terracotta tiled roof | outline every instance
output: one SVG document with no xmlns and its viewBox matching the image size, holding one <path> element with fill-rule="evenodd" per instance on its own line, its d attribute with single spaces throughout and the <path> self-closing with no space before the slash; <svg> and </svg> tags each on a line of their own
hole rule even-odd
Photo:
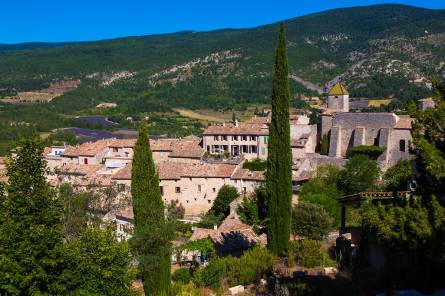
<svg viewBox="0 0 445 296">
<path fill-rule="evenodd" d="M 135 143 L 136 143 L 136 139 L 113 139 L 108 146 L 108 147 L 113 148 L 130 148 L 134 147 Z"/>
<path fill-rule="evenodd" d="M 244 123 L 249 124 L 255 124 L 260 125 L 269 124 L 271 120 L 271 116 L 259 117 L 256 116 L 251 118 Z"/>
<path fill-rule="evenodd" d="M 261 181 L 265 180 L 264 172 L 262 171 L 251 171 L 247 169 L 244 169 L 240 167 L 236 169 L 231 178 L 237 180 L 244 180 Z"/>
<path fill-rule="evenodd" d="M 412 128 L 412 124 L 414 120 L 415 119 L 413 119 L 409 117 L 399 117 L 399 119 L 396 124 L 394 128 L 399 129 L 410 129 Z"/>
<path fill-rule="evenodd" d="M 216 178 L 230 178 L 234 171 L 237 166 L 233 164 L 217 163 L 192 163 L 170 162 L 159 162 L 157 168 L 158 166 L 159 175 L 160 179 L 178 179 L 182 177 L 193 177 Z"/>
<path fill-rule="evenodd" d="M 152 151 L 172 151 L 175 143 L 180 140 L 178 139 L 160 139 L 156 140 L 151 140 L 150 142 L 150 146 Z"/>
<path fill-rule="evenodd" d="M 90 176 L 95 173 L 103 167 L 101 164 L 88 165 L 80 164 L 65 164 L 61 166 L 60 165 L 57 169 L 57 174 L 71 175 Z"/>
<path fill-rule="evenodd" d="M 199 228 L 195 228 L 193 233 L 191 237 L 190 238 L 191 241 L 207 238 L 211 236 L 215 231 L 216 230 L 211 229 Z"/>
<path fill-rule="evenodd" d="M 131 171 L 132 167 L 131 163 L 129 163 L 114 174 L 112 175 L 111 179 L 114 180 L 131 180 Z"/>
<path fill-rule="evenodd" d="M 127 219 L 132 220 L 134 219 L 133 206 L 131 205 L 128 206 L 116 212 L 116 217 L 122 217 Z"/>
<path fill-rule="evenodd" d="M 174 143 L 172 152 L 170 153 L 169 157 L 180 158 L 200 158 L 204 155 L 204 151 L 200 145 L 200 141 L 192 140 L 187 141 L 185 140 L 181 140 Z"/>
<path fill-rule="evenodd" d="M 230 178 L 237 166 L 233 164 L 209 163 L 187 163 L 167 161 L 157 163 L 157 166 L 160 180 L 176 180 L 182 177 L 188 177 L 219 178 Z M 130 163 L 112 176 L 112 180 L 131 180 L 131 165 Z"/>
<path fill-rule="evenodd" d="M 64 156 L 72 157 L 81 156 L 95 156 L 108 147 L 110 141 L 106 140 L 99 140 L 95 142 L 90 142 L 84 143 L 79 146 L 73 147 L 71 147 L 65 150 L 62 154 Z"/>
<path fill-rule="evenodd" d="M 246 224 L 242 222 L 236 213 L 232 213 L 226 218 L 217 230 L 198 228 L 195 231 L 190 240 L 195 240 L 210 237 L 214 243 L 218 244 L 225 250 L 229 250 L 256 245 L 257 244 L 264 246 L 267 244 L 267 239 L 266 234 L 258 235 L 253 231 L 252 226 Z M 239 244 L 243 244 L 245 246 L 240 246 Z"/>
</svg>

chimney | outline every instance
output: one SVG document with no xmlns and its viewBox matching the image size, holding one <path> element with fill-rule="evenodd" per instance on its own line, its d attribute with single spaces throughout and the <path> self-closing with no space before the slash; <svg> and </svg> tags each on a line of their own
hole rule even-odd
<svg viewBox="0 0 445 296">
<path fill-rule="evenodd" d="M 217 225 L 215 223 L 213 229 L 214 230 L 216 231 L 217 229 Z"/>
</svg>

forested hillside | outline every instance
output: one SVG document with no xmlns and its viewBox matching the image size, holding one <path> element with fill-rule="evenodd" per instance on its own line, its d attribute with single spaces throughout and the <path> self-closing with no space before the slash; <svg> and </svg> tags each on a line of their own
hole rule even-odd
<svg viewBox="0 0 445 296">
<path fill-rule="evenodd" d="M 230 29 L 205 32 L 185 31 L 171 34 L 131 37 L 93 42 L 69 43 L 30 43 L 11 45 L 0 45 L 0 154 L 5 152 L 18 135 L 35 131 L 41 133 L 56 128 L 77 125 L 73 119 L 77 115 L 94 114 L 103 115 L 118 123 L 118 127 L 133 127 L 126 119 L 130 116 L 136 120 L 148 114 L 156 123 L 156 127 L 151 127 L 155 134 L 188 134 L 200 128 L 200 123 L 185 120 L 171 109 L 176 108 L 225 110 L 243 110 L 252 105 L 270 103 L 272 66 L 278 28 L 277 23 L 249 29 Z M 431 95 L 429 88 L 433 76 L 445 76 L 445 10 L 431 10 L 399 5 L 378 5 L 365 7 L 338 9 L 286 20 L 292 98 L 294 105 L 298 104 L 299 94 L 318 95 L 334 82 L 341 80 L 346 84 L 352 96 L 374 98 L 393 97 L 391 108 L 403 107 L 408 101 Z M 38 105 L 30 104 L 9 105 L 4 103 L 18 98 L 32 99 L 34 95 L 52 101 Z M 75 85 L 75 90 L 61 91 L 62 95 L 46 95 L 45 92 L 65 82 Z M 100 109 L 95 107 L 104 102 L 116 103 L 116 108 Z"/>
<path fill-rule="evenodd" d="M 156 99 L 163 100 L 170 105 L 196 107 L 232 104 L 236 102 L 265 102 L 270 94 L 270 75 L 272 64 L 273 46 L 276 39 L 277 25 L 273 24 L 250 29 L 212 31 L 208 32 L 187 32 L 72 44 L 25 44 L 21 46 L 0 46 L 0 88 L 4 93 L 45 88 L 54 79 L 79 78 L 87 82 L 97 82 L 105 86 L 120 82 L 119 88 L 136 88 L 153 93 Z M 378 5 L 376 6 L 338 9 L 291 19 L 286 22 L 291 73 L 305 80 L 318 84 L 323 88 L 326 83 L 342 76 L 354 95 L 370 97 L 393 96 L 403 100 L 417 97 L 427 93 L 425 87 L 434 74 L 445 75 L 445 11 L 430 10 L 399 5 Z M 129 78 L 109 80 L 123 71 L 131 73 Z M 407 83 L 416 79 L 418 83 Z"/>
</svg>

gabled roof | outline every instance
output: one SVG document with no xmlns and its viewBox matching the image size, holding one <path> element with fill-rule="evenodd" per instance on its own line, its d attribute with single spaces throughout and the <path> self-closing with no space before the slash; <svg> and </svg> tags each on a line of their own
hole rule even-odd
<svg viewBox="0 0 445 296">
<path fill-rule="evenodd" d="M 329 92 L 329 95 L 345 95 L 349 94 L 346 89 L 344 85 L 340 83 L 338 83 L 334 85 Z"/>
</svg>

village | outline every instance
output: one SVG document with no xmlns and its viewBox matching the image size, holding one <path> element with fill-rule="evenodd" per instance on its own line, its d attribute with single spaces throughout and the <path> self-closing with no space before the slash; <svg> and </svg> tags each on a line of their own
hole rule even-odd
<svg viewBox="0 0 445 296">
<path fill-rule="evenodd" d="M 159 177 L 160 190 L 165 207 L 173 205 L 184 209 L 181 221 L 191 224 L 193 233 L 188 239 L 181 238 L 178 244 L 210 238 L 220 253 L 232 253 L 258 245 L 265 246 L 267 242 L 266 234 L 257 234 L 251 226 L 241 221 L 237 209 L 245 198 L 251 198 L 265 180 L 265 164 L 267 157 L 271 116 L 270 111 L 265 117 L 255 116 L 244 122 L 234 121 L 209 125 L 204 131 L 202 137 L 190 136 L 182 138 L 162 138 L 149 140 L 152 155 Z M 379 113 L 349 112 L 349 94 L 344 86 L 338 83 L 329 90 L 327 103 L 321 116 L 321 124 L 311 124 L 307 112 L 300 110 L 291 110 L 290 121 L 292 160 L 292 204 L 297 204 L 300 186 L 312 178 L 318 167 L 331 164 L 342 169 L 352 147 L 377 146 L 383 149 L 377 160 L 379 167 L 383 172 L 401 161 L 411 159 L 410 147 L 412 140 L 412 119 L 407 115 L 397 115 L 393 113 Z M 109 212 L 102 212 L 101 216 L 104 221 L 115 223 L 117 239 L 130 239 L 134 218 L 131 200 L 132 158 L 136 139 L 104 139 L 93 142 L 88 142 L 75 146 L 66 145 L 46 147 L 43 156 L 48 165 L 47 182 L 56 187 L 67 183 L 77 191 L 99 191 L 112 186 L 118 192 L 113 202 L 118 205 L 110 208 Z M 223 186 L 233 186 L 239 195 L 230 205 L 230 212 L 221 224 L 208 229 L 193 226 L 210 210 Z M 339 202 L 343 204 L 341 229 L 331 240 L 341 235 L 356 244 L 359 239 L 345 227 L 344 207 L 360 200 L 361 196 L 354 198 L 347 197 Z M 179 254 L 172 254 L 172 261 L 177 264 L 198 260 L 202 263 L 207 259 L 203 254 L 185 251 Z M 421 101 L 420 109 L 434 108 L 434 101 L 427 99 Z M 320 152 L 320 144 L 328 138 L 328 151 Z M 250 169 L 249 163 L 263 164 L 261 169 Z M 0 172 L 5 169 L 4 159 L 0 159 Z M 235 234 L 240 236 L 233 240 L 227 238 Z"/>
</svg>

